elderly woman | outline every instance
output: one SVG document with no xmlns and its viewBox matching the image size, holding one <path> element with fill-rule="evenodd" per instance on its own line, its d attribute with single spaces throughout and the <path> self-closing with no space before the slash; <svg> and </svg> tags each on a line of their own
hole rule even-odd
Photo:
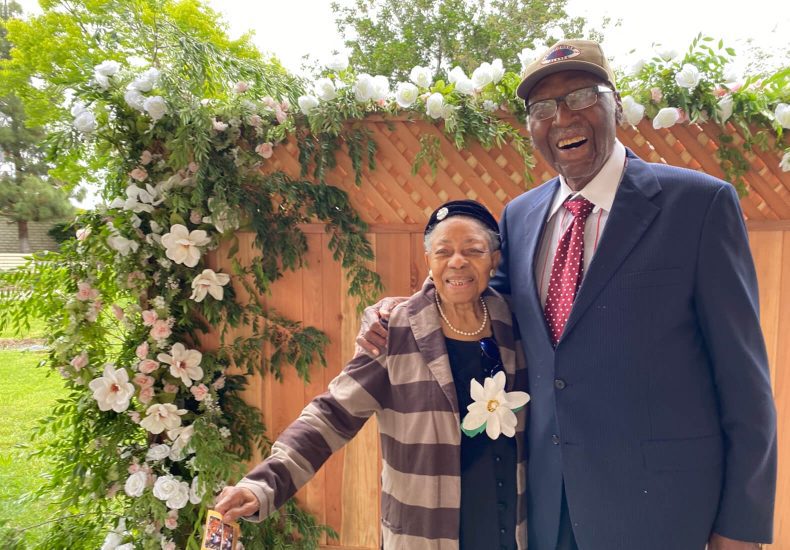
<svg viewBox="0 0 790 550">
<path fill-rule="evenodd" d="M 382 448 L 382 549 L 438 549 L 485 550 L 493 548 L 519 549 L 526 548 L 525 410 L 527 381 L 521 346 L 515 340 L 512 316 L 504 299 L 487 285 L 498 264 L 500 243 L 496 219 L 477 201 L 449 201 L 433 213 L 425 229 L 425 258 L 430 273 L 422 289 L 391 311 L 387 348 L 375 358 L 362 354 L 356 356 L 330 384 L 327 392 L 315 398 L 274 444 L 271 455 L 235 486 L 223 489 L 215 508 L 230 521 L 241 516 L 256 522 L 272 513 L 314 475 L 323 463 L 357 433 L 371 415 L 377 414 Z"/>
</svg>

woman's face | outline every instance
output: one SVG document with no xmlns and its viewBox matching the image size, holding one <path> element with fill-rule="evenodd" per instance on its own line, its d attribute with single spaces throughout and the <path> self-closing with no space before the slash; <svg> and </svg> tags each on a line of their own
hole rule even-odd
<svg viewBox="0 0 790 550">
<path fill-rule="evenodd" d="M 489 236 L 477 221 L 459 216 L 453 216 L 439 223 L 431 233 L 429 242 L 430 250 L 425 256 L 427 265 L 433 274 L 433 280 L 442 301 L 455 305 L 475 302 L 487 287 L 490 277 L 490 271 L 498 266 L 500 255 L 499 251 L 491 252 Z"/>
</svg>

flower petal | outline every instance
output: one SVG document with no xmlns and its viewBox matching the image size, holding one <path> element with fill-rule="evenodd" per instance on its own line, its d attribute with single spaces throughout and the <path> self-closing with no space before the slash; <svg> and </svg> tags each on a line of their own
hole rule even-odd
<svg viewBox="0 0 790 550">
<path fill-rule="evenodd" d="M 486 425 L 486 432 L 489 437 L 494 440 L 498 438 L 501 432 L 500 422 L 498 414 L 491 414 L 488 419 Z"/>
<path fill-rule="evenodd" d="M 471 408 L 468 414 L 464 418 L 462 422 L 462 427 L 467 430 L 474 430 L 486 423 L 490 415 L 484 406 L 473 410 Z"/>
<path fill-rule="evenodd" d="M 530 396 L 527 392 L 515 391 L 513 392 L 509 392 L 505 394 L 505 403 L 509 409 L 515 409 L 525 405 L 530 400 Z"/>
<path fill-rule="evenodd" d="M 476 380 L 472 378 L 470 386 L 470 394 L 473 400 L 477 402 L 477 401 L 481 401 L 485 400 L 484 387 Z"/>
</svg>

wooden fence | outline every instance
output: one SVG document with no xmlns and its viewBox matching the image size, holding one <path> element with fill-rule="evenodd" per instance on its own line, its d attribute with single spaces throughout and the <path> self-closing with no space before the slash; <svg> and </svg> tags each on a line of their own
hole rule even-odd
<svg viewBox="0 0 790 550">
<path fill-rule="evenodd" d="M 376 171 L 365 170 L 361 186 L 356 188 L 350 158 L 341 155 L 327 181 L 347 191 L 355 208 L 370 225 L 369 237 L 377 257 L 373 266 L 383 279 L 386 295 L 409 295 L 419 288 L 426 274 L 422 246 L 422 228 L 432 210 L 447 199 L 476 198 L 499 216 L 504 205 L 532 185 L 525 180 L 520 156 L 510 147 L 486 151 L 476 143 L 459 152 L 435 126 L 423 121 L 370 119 L 363 123 L 372 133 L 378 145 Z M 752 169 L 746 176 L 750 193 L 742 201 L 760 282 L 761 318 L 769 354 L 773 384 L 780 421 L 780 464 L 774 548 L 790 548 L 790 443 L 785 436 L 790 424 L 790 339 L 780 336 L 790 334 L 790 174 L 779 171 L 779 156 L 772 152 L 748 155 Z M 270 377 L 254 379 L 244 398 L 261 409 L 271 437 L 276 438 L 310 399 L 322 391 L 353 354 L 358 318 L 339 264 L 332 259 L 321 224 L 303 226 L 309 245 L 306 267 L 278 281 L 266 303 L 289 317 L 324 330 L 331 339 L 327 352 L 328 368 L 313 368 L 310 383 L 305 385 L 290 368 L 281 384 Z M 296 498 L 322 522 L 330 525 L 339 533 L 340 539 L 325 541 L 327 549 L 378 549 L 379 483 L 379 454 L 376 423 L 373 418 L 350 444 L 333 456 L 310 484 L 301 490 Z M 702 170 L 719 177 L 724 177 L 715 156 L 720 129 L 714 125 L 676 127 L 655 131 L 647 120 L 636 128 L 620 129 L 619 139 L 644 159 Z M 424 165 L 416 176 L 411 175 L 412 162 L 419 149 L 419 136 L 428 133 L 440 138 L 443 158 L 435 175 Z M 296 144 L 290 143 L 276 149 L 273 166 L 295 178 L 299 175 Z M 251 234 L 240 234 L 239 258 L 243 263 L 253 252 Z M 536 184 L 554 175 L 550 168 L 540 160 L 532 173 Z M 220 249 L 214 257 L 215 265 L 229 272 L 231 262 L 225 258 L 227 248 Z M 727 129 L 737 142 L 743 138 L 732 128 Z"/>
</svg>

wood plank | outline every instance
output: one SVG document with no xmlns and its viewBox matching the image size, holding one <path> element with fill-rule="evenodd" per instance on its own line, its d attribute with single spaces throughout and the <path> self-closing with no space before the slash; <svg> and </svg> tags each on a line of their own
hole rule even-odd
<svg viewBox="0 0 790 550">
<path fill-rule="evenodd" d="M 780 288 L 782 273 L 782 254 L 783 232 L 779 231 L 758 231 L 749 233 L 750 246 L 754 261 L 758 280 L 760 305 L 760 322 L 765 340 L 769 363 L 772 368 L 772 384 L 775 384 L 776 362 L 776 355 L 779 338 L 778 326 L 782 295 L 776 290 Z"/>
</svg>

